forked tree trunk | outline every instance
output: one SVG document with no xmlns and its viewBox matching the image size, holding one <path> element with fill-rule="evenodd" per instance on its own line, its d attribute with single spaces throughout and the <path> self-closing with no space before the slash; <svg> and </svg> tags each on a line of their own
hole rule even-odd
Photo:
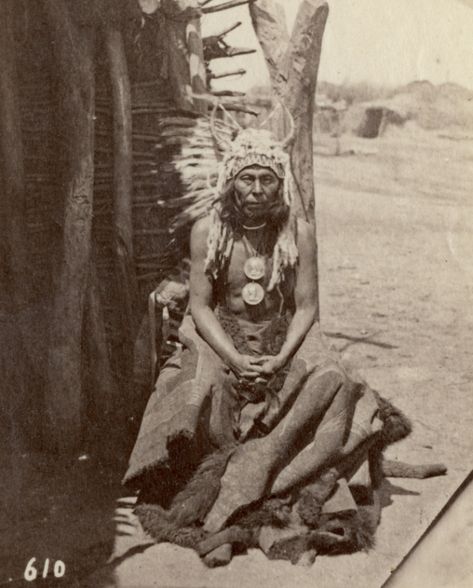
<svg viewBox="0 0 473 588">
<path fill-rule="evenodd" d="M 258 2 L 250 4 L 250 12 L 256 34 L 268 66 L 273 92 L 288 108 L 295 120 L 297 140 L 292 153 L 293 168 L 299 184 L 301 211 L 312 223 L 314 219 L 315 199 L 313 157 L 313 122 L 316 87 L 323 35 L 328 12 L 327 2 L 320 0 L 304 0 L 300 7 L 291 37 L 289 39 L 283 9 L 272 0 L 258 0 Z"/>
<path fill-rule="evenodd" d="M 43 0 L 54 40 L 57 64 L 61 123 L 67 143 L 67 159 L 64 174 L 64 204 L 62 245 L 55 260 L 53 272 L 54 298 L 50 329 L 48 372 L 49 377 L 46 407 L 49 423 L 47 439 L 50 449 L 66 454 L 76 451 L 80 446 L 82 435 L 81 410 L 82 391 L 81 386 L 81 349 L 84 308 L 89 272 L 93 193 L 94 163 L 94 85 L 93 34 L 87 27 L 78 27 L 71 19 L 65 0 Z"/>
<path fill-rule="evenodd" d="M 254 28 L 268 66 L 273 92 L 288 108 L 294 119 L 296 130 L 296 139 L 292 154 L 292 165 L 299 198 L 296 207 L 297 213 L 311 222 L 316 229 L 313 134 L 314 130 L 313 125 L 316 87 L 323 35 L 328 13 L 328 4 L 322 0 L 304 0 L 300 7 L 291 37 L 289 38 L 283 9 L 274 0 L 259 0 L 249 6 Z M 319 298 L 317 294 L 318 315 L 320 315 Z M 314 245 L 317 249 L 317 238 Z"/>
</svg>

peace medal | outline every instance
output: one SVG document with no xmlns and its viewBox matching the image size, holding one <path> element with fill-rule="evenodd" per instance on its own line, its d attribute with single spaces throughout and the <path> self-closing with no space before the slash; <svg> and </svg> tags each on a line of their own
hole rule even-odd
<svg viewBox="0 0 473 588">
<path fill-rule="evenodd" d="M 247 278 L 251 280 L 259 280 L 264 277 L 266 269 L 264 258 L 253 256 L 246 260 L 244 267 L 244 272 Z"/>
<path fill-rule="evenodd" d="M 242 290 L 242 297 L 245 303 L 252 306 L 255 306 L 259 304 L 263 301 L 265 294 L 263 287 L 259 284 L 255 282 L 251 282 L 246 284 Z"/>
</svg>

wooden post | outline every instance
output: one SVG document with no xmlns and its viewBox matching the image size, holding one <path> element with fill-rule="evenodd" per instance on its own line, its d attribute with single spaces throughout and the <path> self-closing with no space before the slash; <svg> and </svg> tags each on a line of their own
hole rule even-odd
<svg viewBox="0 0 473 588">
<path fill-rule="evenodd" d="M 204 94 L 207 90 L 207 76 L 204 58 L 204 50 L 201 32 L 201 26 L 200 19 L 193 19 L 187 24 L 186 31 L 186 37 L 189 56 L 189 72 L 192 90 L 194 94 Z M 206 103 L 195 98 L 195 110 L 202 113 L 207 113 Z"/>
<path fill-rule="evenodd" d="M 82 328 L 90 258 L 94 167 L 94 83 L 93 38 L 91 29 L 85 26 L 79 28 L 72 20 L 68 10 L 68 4 L 62 0 L 43 0 L 49 24 L 54 38 L 57 63 L 60 105 L 62 109 L 60 120 L 67 140 L 67 158 L 64 175 L 64 204 L 62 246 L 56 257 L 53 270 L 54 296 L 50 330 L 46 407 L 49 425 L 45 439 L 50 449 L 67 454 L 79 449 L 82 438 L 81 405 Z"/>
<path fill-rule="evenodd" d="M 110 29 L 106 32 L 106 46 L 110 69 L 110 77 L 112 90 L 113 120 L 114 156 L 113 167 L 114 197 L 114 221 L 117 238 L 125 251 L 119 252 L 119 256 L 133 257 L 132 228 L 132 193 L 133 189 L 132 176 L 132 123 L 130 85 L 128 76 L 126 58 L 122 36 L 120 30 Z"/>
<path fill-rule="evenodd" d="M 98 455 L 107 462 L 114 461 L 119 455 L 127 440 L 124 404 L 121 394 L 112 372 L 100 293 L 99 280 L 97 274 L 95 255 L 91 260 L 84 321 L 84 343 L 86 366 L 83 380 L 87 398 L 87 410 L 88 439 L 98 451 Z M 115 426 L 111 427 L 109 422 L 113 422 Z"/>
<path fill-rule="evenodd" d="M 176 105 L 180 108 L 197 110 L 201 112 L 206 112 L 205 102 L 191 98 L 193 93 L 199 94 L 206 91 L 207 84 L 202 41 L 200 31 L 200 19 L 201 11 L 199 3 L 195 0 L 162 0 L 163 13 L 166 19 L 166 27 L 168 46 L 168 53 L 170 61 L 170 73 Z"/>
<path fill-rule="evenodd" d="M 250 12 L 254 28 L 268 66 L 273 92 L 288 108 L 294 119 L 296 131 L 296 139 L 292 154 L 292 165 L 299 198 L 297 205 L 297 212 L 316 227 L 315 210 L 314 159 L 313 145 L 315 94 L 323 34 L 328 14 L 328 4 L 323 0 L 304 0 L 300 7 L 291 37 L 289 38 L 282 8 L 271 0 L 260 0 L 250 4 Z M 317 238 L 314 245 L 317 249 Z"/>
<path fill-rule="evenodd" d="M 138 326 L 138 291 L 133 258 L 133 227 L 132 216 L 133 194 L 133 160 L 131 95 L 124 44 L 121 32 L 116 28 L 109 27 L 105 32 L 105 43 L 109 64 L 112 93 L 113 115 L 113 183 L 114 187 L 113 216 L 116 287 L 117 298 L 120 302 L 122 322 L 123 352 L 128 383 L 127 388 L 132 389 L 133 346 Z"/>
<path fill-rule="evenodd" d="M 37 407 L 28 398 L 28 372 L 31 368 L 28 359 L 28 330 L 27 317 L 29 288 L 27 286 L 29 276 L 26 245 L 27 240 L 25 189 L 24 180 L 23 151 L 15 53 L 13 12 L 14 8 L 14 0 L 5 0 L 0 3 L 0 296 L 3 308 L 0 318 L 0 362 L 2 382 L 0 386 L 0 401 L 2 405 L 3 418 L 2 423 L 5 431 L 11 430 L 11 448 L 23 445 L 21 437 L 18 433 L 21 429 L 19 421 L 22 415 L 37 411 Z M 36 324 L 29 328 L 34 329 Z"/>
<path fill-rule="evenodd" d="M 27 252 L 25 246 L 27 235 L 23 151 L 19 97 L 15 57 L 13 12 L 12 0 L 6 0 L 0 3 L 0 170 L 3 181 L 2 218 L 6 223 L 2 226 L 2 236 L 6 253 L 5 257 L 8 264 L 8 271 L 11 278 L 14 296 L 20 307 L 24 305 L 25 280 L 28 276 L 27 265 Z"/>
</svg>

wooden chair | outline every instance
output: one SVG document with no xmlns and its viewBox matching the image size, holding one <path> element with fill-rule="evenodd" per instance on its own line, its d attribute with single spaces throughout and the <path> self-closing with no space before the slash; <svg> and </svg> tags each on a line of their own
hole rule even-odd
<svg viewBox="0 0 473 588">
<path fill-rule="evenodd" d="M 184 259 L 150 294 L 148 298 L 148 313 L 143 319 L 139 333 L 135 343 L 135 381 L 154 387 L 160 369 L 163 364 L 176 350 L 180 345 L 178 334 L 178 330 L 188 306 L 189 292 L 189 279 L 190 263 L 189 259 Z"/>
</svg>

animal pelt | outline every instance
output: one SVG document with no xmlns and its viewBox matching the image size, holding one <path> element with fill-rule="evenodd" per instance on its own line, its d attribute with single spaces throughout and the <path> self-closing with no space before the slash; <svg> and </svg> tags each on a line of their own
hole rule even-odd
<svg viewBox="0 0 473 588">
<path fill-rule="evenodd" d="M 337 554 L 370 549 L 374 543 L 374 535 L 378 520 L 369 504 L 359 505 L 357 512 L 328 516 L 322 514 L 322 508 L 337 482 L 335 470 L 329 469 L 314 483 L 284 497 L 271 497 L 252 504 L 233 515 L 228 524 L 238 538 L 247 537 L 248 544 L 242 548 L 255 547 L 259 529 L 266 526 L 281 528 L 289 527 L 291 518 L 295 512 L 307 529 L 306 533 L 277 545 L 268 557 L 285 559 L 296 562 L 306 552 L 314 548 L 318 553 Z M 203 546 L 213 539 L 203 529 L 204 520 L 218 496 L 223 474 L 236 445 L 230 445 L 208 455 L 190 475 L 166 508 L 152 501 L 139 503 L 135 511 L 144 529 L 158 542 L 169 542 L 201 552 Z M 407 418 L 387 401 L 378 396 L 379 414 L 385 425 L 370 453 L 370 461 L 376 464 L 382 477 L 382 451 L 386 446 L 403 438 L 410 433 L 411 427 Z"/>
<path fill-rule="evenodd" d="M 324 504 L 334 490 L 337 483 L 337 476 L 334 470 L 328 470 L 321 474 L 315 482 L 304 487 L 300 491 L 297 503 L 297 512 L 303 523 L 310 527 L 314 528 L 318 527 L 322 508 Z"/>
<path fill-rule="evenodd" d="M 382 471 L 385 477 L 397 477 L 410 478 L 425 479 L 431 477 L 445 475 L 447 472 L 447 467 L 443 464 L 409 464 L 404 462 L 382 459 Z"/>
<path fill-rule="evenodd" d="M 259 501 L 236 513 L 230 520 L 229 524 L 237 525 L 243 528 L 256 529 L 265 526 L 270 526 L 278 528 L 283 528 L 289 524 L 291 516 L 292 502 L 292 498 L 279 498 L 273 497 Z"/>
<path fill-rule="evenodd" d="M 144 529 L 158 542 L 168 541 L 192 547 L 205 536 L 203 532 L 195 529 L 195 525 L 201 524 L 217 497 L 220 487 L 220 480 L 225 470 L 228 461 L 236 447 L 232 444 L 206 456 L 186 485 L 173 499 L 169 509 L 164 508 L 156 504 L 142 503 L 137 506 L 135 511 Z"/>
<path fill-rule="evenodd" d="M 204 459 L 184 489 L 176 495 L 169 510 L 155 504 L 140 504 L 134 509 L 144 529 L 158 542 L 169 542 L 200 551 L 203 544 L 210 539 L 203 529 L 202 524 L 206 515 L 216 498 L 220 487 L 220 480 L 229 459 L 234 450 L 234 445 L 220 450 Z M 335 518 L 319 517 L 321 508 L 317 508 L 317 520 L 311 519 L 312 528 L 317 528 L 317 532 L 309 532 L 305 535 L 280 545 L 268 556 L 297 562 L 304 552 L 313 547 L 327 553 L 350 552 L 368 548 L 372 545 L 374 529 L 368 528 L 362 514 L 352 517 L 339 517 Z M 243 531 L 239 535 L 249 538 L 244 548 L 256 546 L 254 542 L 258 529 L 267 526 L 283 528 L 290 524 L 292 510 L 295 506 L 293 496 L 267 498 L 251 505 L 235 514 L 229 522 L 230 528 Z M 325 479 L 322 492 L 317 494 L 317 507 L 321 506 L 333 485 Z"/>
<path fill-rule="evenodd" d="M 175 497 L 168 509 L 152 503 L 141 503 L 135 508 L 135 512 L 144 530 L 157 542 L 171 542 L 184 547 L 199 548 L 199 544 L 208 537 L 201 527 L 206 515 L 215 501 L 220 489 L 220 479 L 236 446 L 232 445 L 223 448 L 211 454 L 204 459 L 186 485 Z M 257 529 L 265 525 L 279 527 L 287 525 L 290 509 L 287 499 L 271 498 L 249 506 L 235 515 L 229 523 L 234 527 L 238 527 L 242 529 Z"/>
<path fill-rule="evenodd" d="M 319 522 L 320 526 L 316 529 L 307 529 L 307 533 L 302 533 L 274 543 L 266 553 L 268 559 L 281 559 L 290 561 L 294 564 L 298 562 L 304 554 L 314 549 L 318 555 L 333 555 L 345 553 L 353 553 L 359 551 L 367 551 L 374 546 L 374 536 L 376 525 L 372 524 L 373 518 L 369 516 L 365 509 L 361 509 L 357 512 L 345 515 L 322 517 Z"/>
<path fill-rule="evenodd" d="M 136 507 L 135 512 L 145 532 L 149 534 L 157 543 L 169 542 L 184 547 L 195 549 L 198 544 L 207 537 L 201 526 L 195 526 L 179 528 L 167 511 L 158 505 L 143 503 Z"/>
<path fill-rule="evenodd" d="M 407 437 L 412 431 L 412 425 L 410 421 L 403 413 L 384 398 L 379 393 L 375 392 L 377 402 L 379 409 L 379 416 L 383 423 L 383 427 L 377 438 L 376 445 L 371 454 L 371 462 L 378 471 L 376 476 L 372 470 L 372 477 L 399 477 L 423 479 L 434 476 L 445 475 L 447 471 L 445 464 L 409 464 L 398 461 L 385 460 L 382 453 L 386 447 Z"/>
<path fill-rule="evenodd" d="M 343 513 L 332 515 L 323 514 L 323 505 L 334 489 L 336 484 L 336 479 L 328 472 L 321 476 L 319 481 L 302 489 L 297 502 L 297 512 L 302 522 L 309 528 L 316 531 L 311 534 L 311 547 L 316 548 L 317 552 L 330 554 L 351 552 L 370 549 L 374 544 L 374 536 L 378 521 L 375 504 L 368 504 L 358 507 L 358 512 Z"/>
<path fill-rule="evenodd" d="M 318 529 L 311 534 L 311 547 L 315 548 L 320 555 L 334 555 L 344 553 L 353 553 L 359 551 L 367 551 L 373 547 L 375 543 L 375 533 L 377 524 L 374 524 L 374 520 L 369 511 L 369 507 L 359 507 L 358 511 L 344 515 L 330 516 L 322 516 L 319 522 Z"/>
<path fill-rule="evenodd" d="M 378 443 L 384 448 L 407 437 L 412 431 L 412 425 L 409 419 L 398 409 L 378 393 L 374 391 L 379 411 L 379 417 L 383 422 L 383 427 L 378 438 Z"/>
<path fill-rule="evenodd" d="M 308 534 L 291 537 L 283 541 L 278 542 L 265 552 L 269 560 L 284 560 L 289 561 L 293 564 L 295 564 L 299 561 L 303 554 L 309 551 L 312 546 L 312 537 L 310 533 L 306 533 Z"/>
</svg>

